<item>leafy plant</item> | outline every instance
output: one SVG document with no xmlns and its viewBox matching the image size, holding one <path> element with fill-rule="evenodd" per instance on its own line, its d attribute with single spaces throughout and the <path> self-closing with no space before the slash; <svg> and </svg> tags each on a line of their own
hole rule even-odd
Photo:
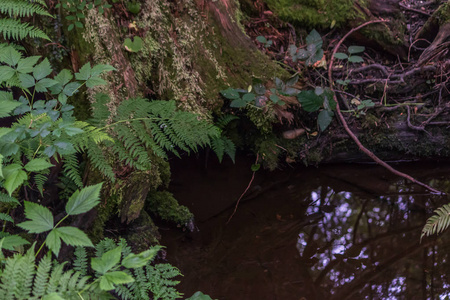
<svg viewBox="0 0 450 300">
<path fill-rule="evenodd" d="M 306 49 L 298 48 L 293 44 L 289 46 L 289 53 L 294 63 L 299 60 L 304 61 L 307 66 L 311 66 L 322 60 L 324 53 L 323 48 L 322 50 L 323 41 L 319 33 L 314 29 L 313 29 L 306 38 Z"/>
<path fill-rule="evenodd" d="M 450 204 L 447 204 L 439 208 L 434 211 L 435 215 L 434 215 L 428 219 L 425 226 L 423 227 L 420 240 L 421 239 L 425 236 L 429 236 L 433 234 L 438 234 L 442 232 L 447 229 L 450 225 Z"/>
<path fill-rule="evenodd" d="M 341 60 L 347 60 L 348 62 L 357 63 L 361 63 L 364 61 L 362 57 L 358 55 L 354 55 L 356 54 L 364 52 L 365 48 L 364 46 L 349 46 L 347 52 L 348 50 L 348 54 L 347 54 L 340 52 L 335 53 L 334 57 Z"/>
<path fill-rule="evenodd" d="M 126 38 L 124 42 L 124 46 L 127 51 L 132 52 L 137 52 L 141 50 L 143 46 L 142 44 L 142 40 L 140 37 L 136 36 L 133 38 L 133 42 L 130 38 Z"/>
<path fill-rule="evenodd" d="M 215 124 L 221 131 L 221 134 L 212 138 L 211 141 L 211 147 L 216 154 L 220 162 L 222 162 L 224 154 L 227 154 L 232 160 L 234 164 L 235 158 L 236 147 L 234 143 L 227 137 L 223 135 L 223 131 L 228 124 L 234 120 L 238 119 L 238 117 L 231 115 L 222 115 Z"/>
<path fill-rule="evenodd" d="M 313 112 L 320 111 L 318 117 L 318 121 L 319 128 L 323 131 L 328 127 L 331 122 L 334 115 L 334 111 L 336 108 L 336 104 L 333 99 L 333 92 L 328 88 L 316 87 L 316 89 L 314 90 L 301 91 L 297 96 L 298 100 L 302 105 L 303 109 L 308 112 Z"/>
<path fill-rule="evenodd" d="M 69 22 L 68 31 L 72 31 L 75 27 L 79 28 L 83 28 L 83 20 L 85 19 L 84 10 L 98 9 L 99 13 L 103 14 L 105 9 L 112 7 L 109 3 L 105 3 L 101 0 L 86 0 L 82 1 L 74 0 L 61 0 L 61 2 L 56 5 L 56 9 L 57 8 L 61 7 L 70 14 L 64 18 Z"/>
<path fill-rule="evenodd" d="M 268 47 L 272 46 L 273 42 L 272 40 L 267 40 L 267 38 L 263 36 L 259 36 L 255 38 L 257 39 L 256 40 L 264 45 L 265 48 L 270 48 Z"/>
<path fill-rule="evenodd" d="M 78 164 L 73 155 L 89 142 L 95 144 L 111 137 L 85 122 L 78 121 L 72 116 L 74 107 L 67 103 L 68 98 L 78 91 L 84 85 L 90 88 L 106 83 L 98 76 L 104 72 L 113 70 L 112 66 L 100 65 L 91 68 L 89 63 L 83 66 L 75 76 L 75 82 L 71 71 L 63 70 L 53 78 L 48 77 L 53 71 L 48 60 L 44 59 L 39 64 L 40 56 L 23 57 L 21 53 L 12 47 L 8 46 L 0 50 L 0 86 L 8 87 L 13 86 L 20 88 L 22 94 L 17 101 L 14 97 L 12 92 L 0 91 L 0 117 L 13 116 L 21 116 L 9 127 L 0 127 L 0 155 L 2 155 L 0 182 L 10 195 L 23 184 L 29 182 L 30 177 L 33 173 L 37 188 L 42 192 L 45 176 L 54 165 L 50 160 L 53 156 L 57 160 L 68 158 L 69 163 L 64 167 L 71 178 L 80 185 L 81 181 L 77 168 Z M 51 95 L 53 99 L 46 101 L 36 99 L 41 92 Z"/>
<path fill-rule="evenodd" d="M 51 16 L 47 11 L 45 1 L 35 1 L 34 3 L 26 0 L 2 0 L 0 7 L 0 13 L 7 16 L 6 18 L 0 18 L 0 34 L 2 34 L 4 39 L 20 40 L 27 37 L 34 38 L 40 38 L 50 40 L 48 36 L 41 30 L 28 23 L 23 22 L 18 18 L 27 17 L 37 14 L 47 16 Z"/>
</svg>

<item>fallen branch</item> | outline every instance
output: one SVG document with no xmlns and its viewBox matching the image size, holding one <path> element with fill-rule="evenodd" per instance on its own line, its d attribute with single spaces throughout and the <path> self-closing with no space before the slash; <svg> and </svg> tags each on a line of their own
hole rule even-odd
<svg viewBox="0 0 450 300">
<path fill-rule="evenodd" d="M 424 187 L 433 193 L 440 194 L 444 194 L 428 185 L 417 180 L 409 175 L 399 171 L 395 169 L 379 158 L 372 152 L 363 145 L 356 136 L 350 129 L 344 117 L 341 112 L 339 104 L 335 93 L 333 93 L 333 98 L 336 103 L 336 111 L 339 118 L 343 125 L 345 130 L 357 145 L 362 152 L 363 152 L 376 162 L 394 174 L 404 178 L 414 183 Z M 334 56 L 337 51 L 346 38 L 356 31 L 370 24 L 388 22 L 384 20 L 373 20 L 365 23 L 349 31 L 335 46 L 331 55 L 328 70 L 328 76 L 330 85 L 330 89 L 333 90 L 333 84 L 332 73 Z"/>
<path fill-rule="evenodd" d="M 254 179 L 256 171 L 253 171 L 253 173 L 250 181 L 247 187 L 241 195 L 238 200 L 236 204 L 233 212 L 226 223 L 227 225 L 231 220 L 233 216 L 234 216 L 236 212 L 240 202 L 243 197 L 246 193 L 250 187 Z M 255 162 L 256 165 L 257 163 L 259 158 L 259 154 L 258 153 Z"/>
</svg>

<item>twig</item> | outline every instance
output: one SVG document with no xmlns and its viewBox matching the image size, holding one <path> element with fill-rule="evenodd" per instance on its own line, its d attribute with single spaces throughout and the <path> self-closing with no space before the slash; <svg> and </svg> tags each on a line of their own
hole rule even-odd
<svg viewBox="0 0 450 300">
<path fill-rule="evenodd" d="M 439 194 L 444 194 L 428 185 L 417 180 L 409 175 L 399 171 L 395 169 L 379 158 L 372 152 L 363 145 L 356 136 L 350 129 L 345 119 L 340 110 L 340 107 L 335 93 L 333 93 L 333 98 L 336 103 L 336 111 L 340 120 L 343 125 L 345 130 L 348 134 L 354 141 L 362 152 L 363 152 L 371 158 L 377 163 L 384 167 L 391 172 L 412 182 L 424 187 L 434 193 Z M 328 70 L 328 76 L 331 90 L 333 90 L 332 68 L 334 56 L 338 49 L 347 37 L 356 31 L 368 25 L 376 23 L 388 22 L 384 20 L 373 20 L 362 24 L 359 26 L 349 31 L 337 44 L 333 50 L 330 59 Z"/>
<path fill-rule="evenodd" d="M 253 171 L 253 173 L 250 181 L 247 187 L 241 195 L 238 200 L 236 204 L 233 212 L 226 223 L 227 225 L 231 220 L 233 216 L 234 216 L 236 212 L 240 202 L 243 197 L 246 193 L 250 187 L 254 179 L 256 171 Z M 259 154 L 258 153 L 255 161 L 255 165 L 257 163 L 259 158 Z"/>
<path fill-rule="evenodd" d="M 405 5 L 401 3 L 399 3 L 399 7 L 400 5 L 403 9 L 407 10 L 420 14 L 422 14 L 429 17 L 432 15 L 428 13 L 419 9 L 410 8 Z"/>
<path fill-rule="evenodd" d="M 427 131 L 426 132 L 424 126 L 416 126 L 411 123 L 410 118 L 411 113 L 410 111 L 410 107 L 408 106 L 406 106 L 407 110 L 407 124 L 409 128 L 414 130 L 423 131 L 430 135 Z"/>
</svg>

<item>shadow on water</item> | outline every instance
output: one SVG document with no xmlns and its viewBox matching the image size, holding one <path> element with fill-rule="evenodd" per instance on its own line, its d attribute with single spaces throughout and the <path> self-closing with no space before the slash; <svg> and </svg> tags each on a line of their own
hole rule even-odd
<svg viewBox="0 0 450 300">
<path fill-rule="evenodd" d="M 210 166 L 205 170 L 200 163 L 192 160 L 175 166 L 172 190 L 177 198 L 199 217 L 197 224 L 199 231 L 188 234 L 173 230 L 163 231 L 163 244 L 167 246 L 169 261 L 179 267 L 184 275 L 180 288 L 188 296 L 199 289 L 217 299 L 412 299 L 441 299 L 450 294 L 450 248 L 450 233 L 445 233 L 439 238 L 427 238 L 419 242 L 422 227 L 434 209 L 450 201 L 447 197 L 430 195 L 420 187 L 408 184 L 375 165 L 338 165 L 315 168 L 304 168 L 282 172 L 258 172 L 252 190 L 240 205 L 236 214 L 227 226 L 226 222 L 234 209 L 234 204 L 247 185 L 251 175 L 249 163 L 239 162 L 235 165 Z M 415 164 L 400 165 L 401 169 L 438 188 L 450 192 L 450 165 Z"/>
</svg>

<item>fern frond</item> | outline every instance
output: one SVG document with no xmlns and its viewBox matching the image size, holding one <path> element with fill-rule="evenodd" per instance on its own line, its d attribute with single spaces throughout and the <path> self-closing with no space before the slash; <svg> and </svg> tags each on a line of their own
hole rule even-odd
<svg viewBox="0 0 450 300">
<path fill-rule="evenodd" d="M 10 215 L 4 213 L 0 213 L 0 221 L 6 221 L 11 222 L 13 223 L 14 221 Z"/>
<path fill-rule="evenodd" d="M 36 185 L 36 186 L 42 196 L 43 193 L 43 188 L 45 183 L 47 182 L 48 178 L 45 173 L 38 173 L 34 175 L 34 181 Z M 49 172 L 44 172 L 47 173 Z"/>
<path fill-rule="evenodd" d="M 117 247 L 117 245 L 113 240 L 109 238 L 106 238 L 101 241 L 95 246 L 95 253 L 96 257 L 101 257 L 104 253 Z"/>
<path fill-rule="evenodd" d="M 421 240 L 425 235 L 429 236 L 433 234 L 438 234 L 447 229 L 450 225 L 450 204 L 447 204 L 435 210 L 434 213 L 437 215 L 434 215 L 428 219 L 426 224 L 422 230 L 421 236 Z"/>
<path fill-rule="evenodd" d="M 1 192 L 0 193 L 0 202 L 3 203 L 11 203 L 18 204 L 20 205 L 19 201 L 15 198 L 5 193 Z"/>
<path fill-rule="evenodd" d="M 39 5 L 25 1 L 21 0 L 2 0 L 0 8 L 0 13 L 7 14 L 11 17 L 19 16 L 20 17 L 26 17 L 35 14 L 51 16 L 47 11 L 47 10 Z"/>
<path fill-rule="evenodd" d="M 218 118 L 217 122 L 215 123 L 217 127 L 221 128 L 219 129 L 224 129 L 230 122 L 234 120 L 239 119 L 239 117 L 230 114 L 226 114 Z"/>
<path fill-rule="evenodd" d="M 15 297 L 18 299 L 29 299 L 34 276 L 35 272 L 35 263 L 34 250 L 29 250 L 26 254 L 19 259 L 19 263 L 15 267 L 15 271 L 14 276 L 16 276 L 16 281 L 15 279 L 16 285 L 13 287 L 8 287 L 14 290 Z"/>
<path fill-rule="evenodd" d="M 74 251 L 75 259 L 73 263 L 73 267 L 75 271 L 79 272 L 82 276 L 86 275 L 88 268 L 88 264 L 87 253 L 85 248 L 80 246 L 77 246 Z"/>
<path fill-rule="evenodd" d="M 49 279 L 46 291 L 46 294 L 49 294 L 57 292 L 58 287 L 59 283 L 59 280 L 63 273 L 63 270 L 65 263 L 61 264 L 56 264 L 56 266 L 54 266 Z"/>
<path fill-rule="evenodd" d="M 18 20 L 14 19 L 6 18 L 2 18 L 0 21 L 0 34 L 3 34 L 3 38 L 8 39 L 20 40 L 27 37 L 34 38 L 40 38 L 50 40 L 50 38 L 41 30 L 33 26 L 28 23 L 23 23 Z"/>
<path fill-rule="evenodd" d="M 45 295 L 45 292 L 47 287 L 49 275 L 52 265 L 51 255 L 46 255 L 40 260 L 34 282 L 33 289 L 33 297 L 37 299 L 39 299 Z"/>
<path fill-rule="evenodd" d="M 106 177 L 113 182 L 115 181 L 115 175 L 112 167 L 111 166 L 107 161 L 103 152 L 99 147 L 99 146 L 94 143 L 92 143 L 87 149 L 87 154 L 93 166 L 97 169 Z"/>
<path fill-rule="evenodd" d="M 79 164 L 76 154 L 69 154 L 64 156 L 64 160 L 63 169 L 67 177 L 71 179 L 79 188 L 82 188 L 83 186 L 82 180 L 79 169 L 78 170 Z"/>
<path fill-rule="evenodd" d="M 150 289 L 153 294 L 153 300 L 161 299 L 168 300 L 181 298 L 181 294 L 172 286 L 179 284 L 179 281 L 171 280 L 175 277 L 182 275 L 179 270 L 175 267 L 169 264 L 158 264 L 154 266 L 148 265 L 146 267 L 147 278 L 150 285 Z"/>
<path fill-rule="evenodd" d="M 231 140 L 226 137 L 222 137 L 223 141 L 224 141 L 224 145 L 225 147 L 224 151 L 232 160 L 234 164 L 235 162 L 236 145 Z"/>
</svg>

